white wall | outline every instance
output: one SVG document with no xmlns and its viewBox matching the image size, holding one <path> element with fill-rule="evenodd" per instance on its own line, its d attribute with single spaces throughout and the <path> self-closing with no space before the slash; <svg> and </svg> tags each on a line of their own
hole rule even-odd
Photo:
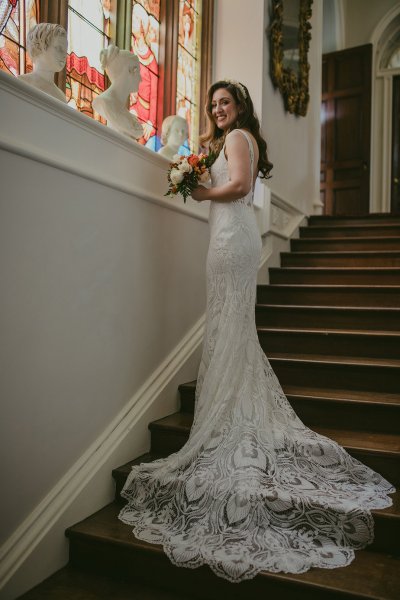
<svg viewBox="0 0 400 600">
<path fill-rule="evenodd" d="M 0 71 L 0 192 L 0 322 L 1 470 L 2 492 L 0 498 L 1 529 L 0 544 L 5 542 L 44 499 L 118 415 L 122 413 L 136 392 L 173 350 L 205 312 L 205 262 L 208 243 L 207 205 L 189 201 L 186 207 L 181 198 L 164 199 L 168 161 L 52 99 Z M 198 362 L 189 356 L 182 358 L 182 372 L 157 406 L 131 433 L 123 431 L 103 483 L 98 479 L 97 495 L 69 508 L 67 498 L 63 498 L 63 511 L 71 510 L 69 523 L 63 514 L 56 545 L 51 554 L 67 560 L 67 544 L 63 534 L 63 528 L 104 505 L 112 496 L 111 469 L 149 449 L 147 425 L 151 419 L 173 412 L 178 407 L 177 384 L 196 377 Z M 24 565 L 33 579 L 20 570 L 8 586 L 5 597 L 14 597 L 22 581 L 26 587 L 55 562 L 36 555 L 36 563 Z M 89 513 L 81 511 L 89 503 Z"/>
<path fill-rule="evenodd" d="M 305 214 L 312 214 L 314 210 L 313 205 L 319 206 L 320 139 L 321 67 L 322 13 L 322 2 L 314 2 L 311 33 L 312 37 L 309 56 L 310 68 L 310 93 L 311 99 L 306 117 L 298 117 L 285 112 L 280 92 L 274 89 L 269 74 L 269 47 L 266 31 L 269 21 L 270 2 L 266 0 L 252 0 L 250 5 L 242 0 L 217 0 L 216 38 L 218 49 L 215 54 L 215 79 L 226 77 L 241 80 L 246 84 L 250 92 L 268 144 L 270 160 L 274 163 L 273 176 L 267 183 L 273 194 Z"/>
<path fill-rule="evenodd" d="M 342 0 L 344 5 L 345 27 L 345 47 L 348 48 L 365 44 L 371 42 L 371 37 L 376 26 L 383 17 L 387 13 L 395 6 L 400 4 L 399 0 Z"/>
</svg>

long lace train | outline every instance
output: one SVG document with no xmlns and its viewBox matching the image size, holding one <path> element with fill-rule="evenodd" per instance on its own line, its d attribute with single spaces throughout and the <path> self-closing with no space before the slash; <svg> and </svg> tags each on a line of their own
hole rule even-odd
<svg viewBox="0 0 400 600">
<path fill-rule="evenodd" d="M 252 578 L 260 571 L 300 573 L 314 567 L 334 568 L 346 565 L 353 559 L 355 549 L 363 548 L 373 540 L 373 519 L 369 510 L 391 506 L 389 494 L 395 491 L 389 482 L 365 465 L 353 458 L 338 443 L 307 428 L 293 411 L 258 341 L 254 312 L 257 274 L 261 245 L 250 194 L 244 198 L 230 203 L 212 203 L 210 218 L 211 239 L 207 261 L 207 313 L 203 352 L 198 378 L 193 426 L 188 441 L 182 449 L 166 458 L 134 466 L 121 493 L 127 501 L 118 518 L 132 526 L 135 537 L 161 545 L 174 565 L 194 568 L 206 563 L 218 575 L 234 582 Z M 227 180 L 228 172 L 223 150 L 212 168 L 213 185 L 219 185 Z M 252 157 L 251 140 L 247 137 Z"/>
</svg>

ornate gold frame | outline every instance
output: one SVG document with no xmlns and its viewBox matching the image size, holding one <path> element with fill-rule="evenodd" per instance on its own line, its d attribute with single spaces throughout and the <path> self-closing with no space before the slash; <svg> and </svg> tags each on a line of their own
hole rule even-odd
<svg viewBox="0 0 400 600">
<path fill-rule="evenodd" d="M 311 26 L 309 22 L 312 12 L 311 8 L 313 0 L 300 0 L 299 23 L 299 73 L 290 68 L 284 67 L 283 62 L 283 8 L 284 0 L 272 0 L 271 22 L 268 30 L 270 43 L 270 73 L 273 84 L 280 90 L 284 101 L 285 109 L 289 112 L 302 116 L 306 116 L 309 99 L 309 72 L 308 53 L 311 36 Z"/>
</svg>

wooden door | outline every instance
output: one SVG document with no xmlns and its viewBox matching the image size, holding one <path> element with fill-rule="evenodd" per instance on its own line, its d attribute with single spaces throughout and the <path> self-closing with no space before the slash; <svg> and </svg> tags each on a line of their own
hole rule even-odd
<svg viewBox="0 0 400 600">
<path fill-rule="evenodd" d="M 324 204 L 324 213 L 330 215 L 356 215 L 369 213 L 369 176 L 371 116 L 371 92 L 372 44 L 357 47 L 323 55 L 321 125 L 321 199 Z"/>
<path fill-rule="evenodd" d="M 392 125 L 392 151 L 391 174 L 391 213 L 400 213 L 400 75 L 393 77 L 393 102 Z"/>
</svg>

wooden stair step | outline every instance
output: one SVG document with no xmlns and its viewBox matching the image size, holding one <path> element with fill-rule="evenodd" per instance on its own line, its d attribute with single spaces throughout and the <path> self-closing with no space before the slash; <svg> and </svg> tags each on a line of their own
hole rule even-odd
<svg viewBox="0 0 400 600">
<path fill-rule="evenodd" d="M 400 360 L 400 332 L 385 332 L 366 330 L 346 330 L 319 328 L 308 329 L 294 328 L 281 328 L 262 326 L 258 326 L 257 330 L 260 343 L 267 356 L 273 355 L 277 352 L 287 354 L 297 353 L 300 347 L 302 354 L 353 355 L 361 357 L 395 358 Z"/>
<path fill-rule="evenodd" d="M 391 237 L 400 236 L 400 224 L 383 224 L 364 223 L 359 225 L 351 224 L 332 225 L 329 227 L 321 227 L 318 225 L 309 224 L 308 226 L 299 228 L 300 238 L 314 238 L 331 237 L 335 238 L 342 237 L 359 237 L 363 238 L 368 237 Z"/>
<path fill-rule="evenodd" d="M 310 266 L 346 266 L 350 267 L 365 266 L 380 266 L 393 267 L 400 266 L 400 251 L 377 251 L 370 250 L 366 251 L 341 251 L 331 252 L 327 251 L 305 252 L 285 252 L 281 253 L 281 267 L 301 266 L 305 267 Z"/>
<path fill-rule="evenodd" d="M 384 237 L 371 237 L 360 238 L 362 237 L 339 237 L 335 238 L 331 237 L 309 238 L 291 239 L 290 245 L 292 251 L 331 251 L 335 250 L 344 251 L 356 250 L 360 251 L 365 250 L 400 250 L 400 236 Z"/>
<path fill-rule="evenodd" d="M 284 390 L 289 386 L 313 388 L 317 389 L 366 391 L 372 395 L 391 394 L 400 394 L 400 373 L 398 361 L 390 360 L 347 357 L 314 356 L 310 355 L 304 356 L 276 356 L 269 356 L 269 361 Z"/>
<path fill-rule="evenodd" d="M 382 213 L 369 213 L 364 215 L 313 215 L 308 218 L 309 225 L 325 226 L 329 227 L 336 224 L 339 225 L 353 225 L 373 223 L 380 224 L 386 223 L 389 224 L 400 224 L 400 214 Z"/>
<path fill-rule="evenodd" d="M 270 284 L 280 284 L 284 283 L 291 284 L 347 284 L 371 284 L 398 285 L 400 288 L 400 268 L 396 267 L 378 267 L 374 268 L 364 267 L 282 267 L 278 268 L 269 268 Z"/>
<path fill-rule="evenodd" d="M 367 550 L 357 552 L 354 561 L 346 567 L 332 570 L 315 568 L 303 574 L 276 574 L 264 572 L 251 580 L 235 585 L 215 575 L 208 566 L 192 569 L 175 567 L 164 553 L 161 546 L 144 542 L 135 538 L 130 527 L 117 519 L 121 505 L 115 502 L 105 507 L 90 517 L 68 529 L 66 533 L 70 540 L 70 555 L 71 563 L 85 566 L 113 576 L 119 575 L 152 582 L 157 573 L 157 581 L 180 593 L 184 590 L 189 590 L 192 596 L 201 599 L 219 600 L 224 596 L 240 599 L 278 595 L 283 598 L 295 598 L 299 600 L 331 600 L 341 598 L 380 600 L 397 600 L 400 590 L 400 586 L 398 577 L 400 562 L 398 558 L 389 554 Z"/>
<path fill-rule="evenodd" d="M 122 572 L 118 577 L 111 577 L 96 569 L 92 571 L 70 566 L 66 566 L 55 573 L 43 582 L 28 592 L 19 597 L 19 600 L 188 600 L 188 594 L 179 595 L 175 592 L 155 587 L 151 585 L 127 579 Z"/>
<path fill-rule="evenodd" d="M 368 391 L 317 389 L 302 387 L 289 386 L 283 386 L 283 390 L 292 406 L 299 417 L 306 425 L 312 428 L 316 426 L 330 426 L 336 428 L 350 428 L 359 430 L 378 431 L 385 433 L 395 433 L 400 434 L 400 394 L 375 394 Z M 190 382 L 179 387 L 181 399 L 181 411 L 194 414 L 195 382 Z"/>
<path fill-rule="evenodd" d="M 361 306 L 368 307 L 391 307 L 398 308 L 400 305 L 400 286 L 396 285 L 337 285 L 284 284 L 276 284 L 272 285 L 257 285 L 257 302 L 262 304 L 267 303 L 281 304 L 322 305 L 330 306 L 334 305 L 338 306 L 355 307 Z"/>
<path fill-rule="evenodd" d="M 390 331 L 400 331 L 400 308 L 390 307 L 366 307 L 302 305 L 267 304 L 257 304 L 256 309 L 256 321 L 259 326 L 292 327 L 306 327 L 310 326 L 342 329 L 348 328 L 385 330 Z"/>
<path fill-rule="evenodd" d="M 301 394 L 291 394 L 285 392 L 289 401 L 299 418 L 309 427 L 328 426 L 339 429 L 353 429 L 386 433 L 400 434 L 400 397 L 392 394 L 393 402 L 388 402 L 378 395 L 370 395 L 368 400 L 358 400 L 342 398 L 322 396 L 314 394 L 307 395 Z"/>
<path fill-rule="evenodd" d="M 315 431 L 335 440 L 341 445 L 353 456 L 378 472 L 395 484 L 400 480 L 400 435 L 377 432 L 371 432 L 352 430 L 330 429 L 313 426 Z M 151 432 L 151 452 L 168 455 L 179 450 L 187 441 L 194 416 L 188 413 L 179 412 L 149 424 L 149 428 Z"/>
</svg>

